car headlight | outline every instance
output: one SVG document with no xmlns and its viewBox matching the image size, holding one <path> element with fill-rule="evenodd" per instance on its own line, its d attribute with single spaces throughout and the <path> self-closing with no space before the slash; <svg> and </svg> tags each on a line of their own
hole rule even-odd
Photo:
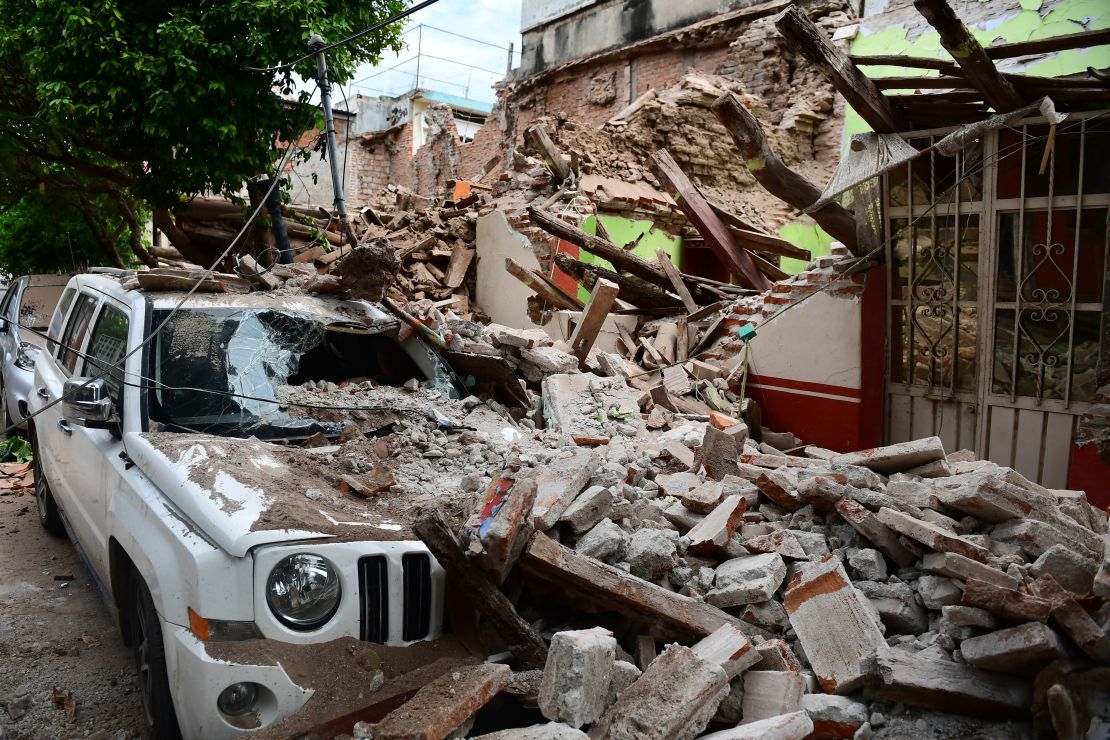
<svg viewBox="0 0 1110 740">
<path fill-rule="evenodd" d="M 25 370 L 33 370 L 35 361 L 39 350 L 35 345 L 27 342 L 20 342 L 15 361 L 15 365 Z"/>
<path fill-rule="evenodd" d="M 323 626 L 337 611 L 341 595 L 341 585 L 335 568 L 325 559 L 316 555 L 299 553 L 287 557 L 277 563 L 269 574 L 266 590 L 267 603 L 277 618 L 288 627 L 301 631 L 310 631 Z"/>
</svg>

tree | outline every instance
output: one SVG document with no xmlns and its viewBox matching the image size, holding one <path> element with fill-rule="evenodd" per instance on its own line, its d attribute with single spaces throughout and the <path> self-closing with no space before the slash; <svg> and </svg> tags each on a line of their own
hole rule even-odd
<svg viewBox="0 0 1110 740">
<path fill-rule="evenodd" d="M 247 70 L 276 66 L 307 54 L 307 40 L 314 32 L 336 41 L 405 9 L 407 0 L 92 0 L 78 4 L 68 0 L 0 0 L 6 23 L 0 31 L 0 209 L 12 207 L 33 191 L 64 199 L 98 224 L 99 235 L 110 239 L 120 219 L 126 226 L 127 242 L 137 259 L 154 262 L 142 245 L 142 223 L 137 214 L 144 203 L 162 217 L 202 192 L 237 194 L 250 179 L 273 174 L 281 142 L 296 141 L 312 113 L 309 91 L 295 92 L 298 77 L 311 78 L 316 68 L 310 58 L 280 73 Z M 377 62 L 385 49 L 401 49 L 400 23 L 327 52 L 335 81 L 346 82 L 360 62 Z"/>
<path fill-rule="evenodd" d="M 114 204 L 104 201 L 85 204 L 92 220 L 69 200 L 53 198 L 39 192 L 30 192 L 14 205 L 0 213 L 0 264 L 10 276 L 32 273 L 62 273 L 80 270 L 107 260 L 121 267 L 133 257 L 125 234 L 127 224 L 116 211 Z"/>
</svg>

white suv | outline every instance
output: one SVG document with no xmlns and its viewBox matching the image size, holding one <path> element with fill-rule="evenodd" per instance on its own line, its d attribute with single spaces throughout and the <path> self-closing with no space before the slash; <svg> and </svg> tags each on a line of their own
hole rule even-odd
<svg viewBox="0 0 1110 740">
<path fill-rule="evenodd" d="M 320 489 L 335 490 L 296 441 L 321 433 L 334 440 L 342 425 L 278 401 L 281 390 L 307 383 L 365 377 L 396 386 L 411 378 L 427 379 L 457 397 L 458 384 L 439 357 L 416 337 L 398 344 L 398 322 L 371 303 L 310 296 L 196 294 L 170 315 L 184 294 L 126 289 L 124 277 L 93 273 L 72 278 L 52 323 L 47 349 L 37 358 L 30 406 L 38 507 L 42 525 L 53 534 L 67 533 L 86 559 L 119 619 L 123 640 L 134 649 L 147 716 L 155 737 L 223 738 L 270 725 L 300 710 L 314 692 L 294 682 L 280 665 L 221 659 L 212 643 L 266 639 L 303 646 L 309 659 L 318 643 L 348 637 L 396 646 L 441 636 L 444 573 L 398 513 L 364 514 L 351 523 L 319 503 Z"/>
</svg>

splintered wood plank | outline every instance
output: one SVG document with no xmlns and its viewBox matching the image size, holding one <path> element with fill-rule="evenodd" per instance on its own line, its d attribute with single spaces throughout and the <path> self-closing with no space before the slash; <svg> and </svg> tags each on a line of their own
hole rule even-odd
<svg viewBox="0 0 1110 740">
<path fill-rule="evenodd" d="M 613 282 L 603 279 L 598 279 L 594 283 L 590 297 L 570 339 L 571 352 L 581 361 L 585 359 L 597 338 L 619 292 L 619 287 Z"/>
<path fill-rule="evenodd" d="M 914 0 L 914 6 L 926 20 L 939 34 L 941 43 L 959 65 L 970 84 L 982 93 L 984 98 L 997 112 L 1008 112 L 1019 108 L 1026 102 L 1012 84 L 1001 75 L 983 47 L 974 37 L 945 0 Z"/>
<path fill-rule="evenodd" d="M 904 122 L 873 82 L 834 46 L 829 38 L 796 5 L 792 5 L 775 18 L 775 26 L 790 45 L 799 51 L 812 63 L 817 66 L 849 103 L 875 131 L 885 133 L 903 130 Z"/>
<path fill-rule="evenodd" d="M 542 280 L 539 275 L 529 270 L 510 258 L 506 258 L 506 271 L 511 275 L 519 280 L 532 290 L 542 299 L 554 307 L 567 310 L 578 311 L 582 309 L 583 305 L 551 287 L 547 282 Z"/>
<path fill-rule="evenodd" d="M 712 104 L 711 109 L 731 135 L 748 170 L 768 192 L 799 210 L 806 209 L 820 198 L 821 189 L 785 165 L 772 150 L 758 121 L 734 94 L 726 93 Z M 826 232 L 842 243 L 855 254 L 860 254 L 855 216 L 837 203 L 828 203 L 810 214 Z"/>
<path fill-rule="evenodd" d="M 600 606 L 618 610 L 636 619 L 645 620 L 655 619 L 675 626 L 699 636 L 709 635 L 723 625 L 730 624 L 750 634 L 761 632 L 757 629 L 711 605 L 676 593 L 589 557 L 583 556 L 559 544 L 543 533 L 537 533 L 520 563 L 526 570 L 553 583 L 572 586 L 585 595 L 594 597 Z"/>
<path fill-rule="evenodd" d="M 667 275 L 672 285 L 689 313 L 694 312 L 698 310 L 698 305 L 690 293 L 677 269 L 672 262 L 669 254 L 662 249 L 657 249 L 656 252 L 658 263 Z"/>
<path fill-rule="evenodd" d="M 543 125 L 536 124 L 526 129 L 525 136 L 539 152 L 556 180 L 556 184 L 564 182 L 570 174 L 571 170 L 569 165 L 559 152 Z"/>
<path fill-rule="evenodd" d="M 790 275 L 768 260 L 756 254 L 752 254 L 751 256 L 757 267 L 765 276 L 774 281 L 784 280 Z"/>
<path fill-rule="evenodd" d="M 1110 28 L 1080 32 L 1027 41 L 999 44 L 994 45 L 986 48 L 986 54 L 991 59 L 1006 59 L 1029 55 L 1042 54 L 1072 49 L 1087 48 L 1095 46 L 1110 44 Z"/>
<path fill-rule="evenodd" d="M 746 286 L 761 291 L 770 290 L 771 282 L 757 268 L 748 252 L 736 245 L 730 232 L 666 149 L 660 149 L 653 158 L 653 170 L 671 193 L 680 209 L 713 251 L 719 260 L 733 271 Z"/>
<path fill-rule="evenodd" d="M 476 249 L 467 247 L 460 241 L 454 246 L 443 282 L 449 287 L 456 288 L 463 283 L 468 269 L 475 256 Z"/>
</svg>

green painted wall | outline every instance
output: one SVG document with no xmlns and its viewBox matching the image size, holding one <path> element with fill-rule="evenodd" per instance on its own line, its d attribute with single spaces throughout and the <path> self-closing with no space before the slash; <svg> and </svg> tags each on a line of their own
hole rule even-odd
<svg viewBox="0 0 1110 740">
<path fill-rule="evenodd" d="M 661 230 L 655 229 L 652 221 L 627 219 L 622 217 L 603 214 L 596 216 L 590 216 L 582 223 L 582 229 L 588 233 L 595 234 L 598 217 L 616 244 L 621 245 L 640 239 L 632 253 L 646 260 L 656 261 L 656 249 L 662 249 L 670 255 L 673 263 L 679 266 L 681 255 L 681 237 L 673 237 Z M 599 258 L 583 250 L 578 258 L 583 262 L 594 264 L 612 270 L 612 265 L 607 261 Z M 579 298 L 584 301 L 588 300 L 589 292 L 579 285 Z"/>
<path fill-rule="evenodd" d="M 785 225 L 779 232 L 780 236 L 797 246 L 810 251 L 812 260 L 828 254 L 831 250 L 831 245 L 834 239 L 811 220 L 808 224 L 799 222 Z M 793 275 L 803 271 L 808 263 L 801 260 L 783 257 L 780 267 L 786 272 Z"/>
</svg>

